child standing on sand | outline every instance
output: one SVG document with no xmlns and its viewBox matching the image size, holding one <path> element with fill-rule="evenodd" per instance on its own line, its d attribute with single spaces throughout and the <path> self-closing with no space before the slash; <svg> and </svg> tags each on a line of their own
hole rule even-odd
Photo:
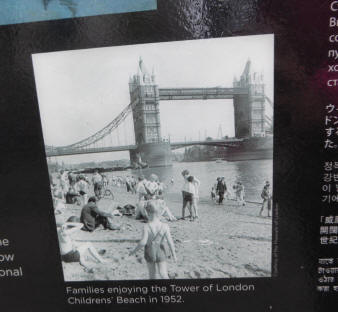
<svg viewBox="0 0 338 312">
<path fill-rule="evenodd" d="M 216 202 L 216 190 L 214 186 L 212 186 L 211 191 L 211 198 L 214 203 Z"/>
<path fill-rule="evenodd" d="M 236 201 L 237 201 L 239 205 L 241 205 L 245 206 L 245 198 L 244 200 L 245 193 L 244 186 L 241 182 L 237 182 L 237 184 L 235 188 L 236 197 Z"/>
<path fill-rule="evenodd" d="M 150 279 L 169 279 L 167 268 L 167 257 L 163 242 L 166 240 L 168 244 L 175 263 L 177 261 L 174 244 L 170 232 L 169 226 L 166 224 L 160 221 L 162 210 L 160 203 L 156 200 L 149 200 L 146 205 L 146 209 L 148 216 L 148 223 L 144 227 L 142 238 L 134 250 L 128 255 L 133 255 L 140 249 L 144 247 L 144 256 L 147 263 Z"/>
</svg>

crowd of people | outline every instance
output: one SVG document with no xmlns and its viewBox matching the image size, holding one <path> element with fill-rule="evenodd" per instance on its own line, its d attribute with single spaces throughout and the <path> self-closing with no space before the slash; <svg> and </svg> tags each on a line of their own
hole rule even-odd
<svg viewBox="0 0 338 312">
<path fill-rule="evenodd" d="M 114 222 L 116 214 L 121 215 L 126 211 L 135 213 L 125 213 L 129 215 L 135 215 L 136 219 L 145 221 L 143 236 L 135 250 L 129 254 L 134 254 L 138 249 L 145 247 L 145 256 L 148 266 L 150 278 L 168 278 L 168 273 L 166 267 L 166 257 L 164 245 L 166 241 L 170 248 L 173 259 L 176 260 L 175 248 L 170 232 L 169 226 L 161 221 L 164 217 L 169 221 L 177 221 L 176 217 L 172 213 L 163 198 L 165 186 L 154 173 L 147 180 L 143 175 L 137 179 L 133 176 L 106 178 L 108 177 L 96 170 L 90 180 L 86 175 L 61 170 L 56 177 L 50 176 L 52 196 L 56 215 L 65 213 L 68 204 L 74 204 L 82 206 L 80 215 L 69 217 L 65 223 L 57 223 L 61 257 L 64 262 L 78 262 L 87 269 L 91 269 L 91 261 L 85 260 L 89 257 L 93 262 L 114 264 L 102 258 L 104 250 L 97 251 L 93 245 L 88 242 L 78 243 L 72 238 L 72 234 L 80 230 L 89 232 L 93 232 L 100 227 L 107 230 L 119 230 L 122 226 Z M 126 193 L 137 194 L 137 200 L 135 206 L 128 204 L 112 212 L 104 212 L 98 206 L 98 202 L 102 199 L 104 192 L 110 185 L 117 187 L 126 187 Z M 88 197 L 93 192 L 93 196 Z"/>
<path fill-rule="evenodd" d="M 137 178 L 133 176 L 119 177 L 114 176 L 110 178 L 96 170 L 90 179 L 83 174 L 76 174 L 72 172 L 60 171 L 56 178 L 50 177 L 55 214 L 63 214 L 68 204 L 76 204 L 82 206 L 80 215 L 70 217 L 64 224 L 58 224 L 58 235 L 62 260 L 66 262 L 80 262 L 85 268 L 89 268 L 88 256 L 96 263 L 108 263 L 102 257 L 104 250 L 97 251 L 94 246 L 89 243 L 77 243 L 72 238 L 72 233 L 81 230 L 93 233 L 97 228 L 102 227 L 107 230 L 120 230 L 122 225 L 115 222 L 117 215 L 123 215 L 134 216 L 136 220 L 143 220 L 145 223 L 142 236 L 138 244 L 130 254 L 130 256 L 136 253 L 139 249 L 144 248 L 144 256 L 147 263 L 150 278 L 168 278 L 167 266 L 166 261 L 167 257 L 164 245 L 168 244 L 172 258 L 176 261 L 175 247 L 170 232 L 170 227 L 163 220 L 171 221 L 184 220 L 195 221 L 199 219 L 199 211 L 198 206 L 200 181 L 187 170 L 183 170 L 182 175 L 183 179 L 182 194 L 182 214 L 179 218 L 174 216 L 164 199 L 163 195 L 167 187 L 174 185 L 173 178 L 167 186 L 153 173 L 147 179 L 142 175 Z M 128 204 L 123 207 L 118 206 L 114 211 L 106 212 L 99 209 L 98 203 L 102 198 L 105 190 L 111 186 L 120 188 L 125 187 L 127 193 L 136 194 L 136 201 L 134 205 Z M 218 177 L 211 190 L 211 197 L 214 202 L 221 205 L 225 199 L 234 199 L 240 205 L 245 205 L 245 192 L 244 185 L 239 181 L 232 187 L 234 194 L 233 196 L 226 184 L 224 177 Z M 262 216 L 265 209 L 271 217 L 272 197 L 269 184 L 267 180 L 261 195 L 263 202 L 258 216 Z M 190 214 L 186 217 L 186 208 Z"/>
<path fill-rule="evenodd" d="M 222 204 L 225 198 L 229 200 L 232 199 L 236 200 L 236 202 L 240 205 L 246 206 L 245 205 L 245 191 L 244 186 L 242 182 L 238 181 L 234 184 L 232 188 L 234 192 L 234 196 L 228 188 L 226 184 L 225 179 L 224 177 L 219 177 L 216 179 L 216 183 L 212 186 L 211 191 L 211 197 L 214 202 L 219 204 L 220 205 Z"/>
<path fill-rule="evenodd" d="M 235 200 L 238 205 L 244 206 L 246 205 L 245 194 L 245 190 L 244 186 L 242 182 L 238 181 L 233 185 L 232 189 L 234 193 L 232 193 L 226 184 L 224 177 L 218 177 L 215 184 L 211 187 L 211 198 L 213 202 L 222 205 L 225 198 L 228 200 Z M 261 194 L 261 197 L 263 200 L 259 214 L 259 216 L 263 216 L 263 211 L 267 210 L 267 216 L 271 218 L 272 202 L 272 193 L 270 187 L 270 182 L 266 181 Z"/>
</svg>

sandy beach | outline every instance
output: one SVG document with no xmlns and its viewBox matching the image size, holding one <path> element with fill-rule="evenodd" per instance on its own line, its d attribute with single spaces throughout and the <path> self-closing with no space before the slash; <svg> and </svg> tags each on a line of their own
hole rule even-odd
<svg viewBox="0 0 338 312">
<path fill-rule="evenodd" d="M 258 216 L 260 206 L 255 203 L 248 203 L 244 206 L 238 206 L 236 202 L 231 200 L 225 200 L 224 205 L 217 205 L 207 199 L 202 199 L 199 203 L 200 220 L 192 222 L 187 219 L 168 223 L 174 240 L 178 259 L 176 264 L 169 257 L 168 262 L 169 277 L 174 279 L 207 278 L 265 277 L 271 276 L 271 218 Z M 133 249 L 140 238 L 144 223 L 132 217 L 126 216 L 121 217 L 115 216 L 114 220 L 119 224 L 123 225 L 121 230 L 112 231 L 99 228 L 92 233 L 80 231 L 72 235 L 76 242 L 90 242 L 98 249 L 106 249 L 104 258 L 112 260 L 112 264 L 99 265 L 93 263 L 93 269 L 87 270 L 78 263 L 62 263 L 65 281 L 114 280 L 129 280 L 148 279 L 147 267 L 143 255 L 143 251 L 139 251 L 136 256 L 128 257 L 129 251 Z M 128 204 L 135 205 L 137 197 L 126 192 L 125 188 L 113 187 L 114 200 L 103 198 L 98 203 L 98 207 L 105 211 L 111 211 L 118 205 L 122 206 Z M 182 203 L 180 194 L 165 194 L 165 201 L 175 216 L 180 217 Z M 56 216 L 57 221 L 65 221 L 71 216 L 80 216 L 81 207 L 76 205 L 67 205 L 66 210 L 60 215 Z"/>
</svg>

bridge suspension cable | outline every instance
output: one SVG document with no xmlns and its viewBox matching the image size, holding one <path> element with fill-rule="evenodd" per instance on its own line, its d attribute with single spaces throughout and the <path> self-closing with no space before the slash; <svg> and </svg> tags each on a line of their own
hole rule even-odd
<svg viewBox="0 0 338 312">
<path fill-rule="evenodd" d="M 265 115 L 265 122 L 269 128 L 272 128 L 273 124 L 273 119 L 271 118 L 274 118 L 267 115 Z M 273 111 L 273 103 L 270 99 L 269 97 L 265 96 L 265 98 L 268 103 L 272 109 Z"/>
<path fill-rule="evenodd" d="M 128 106 L 124 108 L 122 112 L 112 121 L 102 129 L 91 136 L 87 138 L 77 142 L 70 145 L 58 147 L 56 148 L 67 149 L 79 149 L 87 147 L 90 145 L 94 145 L 95 146 L 97 142 L 101 140 L 108 135 L 110 135 L 113 130 L 117 128 L 118 134 L 118 142 L 119 140 L 119 134 L 118 127 L 126 118 L 130 113 L 132 109 L 132 104 L 129 104 Z"/>
<path fill-rule="evenodd" d="M 265 95 L 265 98 L 269 104 L 272 109 L 273 107 L 273 103 L 270 98 Z"/>
</svg>

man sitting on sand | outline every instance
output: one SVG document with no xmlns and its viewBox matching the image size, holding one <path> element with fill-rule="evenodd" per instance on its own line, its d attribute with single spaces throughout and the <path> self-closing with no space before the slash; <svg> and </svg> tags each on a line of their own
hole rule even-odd
<svg viewBox="0 0 338 312">
<path fill-rule="evenodd" d="M 69 263 L 74 262 L 78 262 L 86 268 L 91 268 L 91 262 L 87 260 L 88 256 L 96 262 L 99 263 L 106 263 L 110 262 L 101 257 L 105 252 L 105 250 L 96 251 L 96 249 L 89 243 L 77 243 L 72 239 L 71 234 L 81 229 L 83 225 L 82 223 L 71 222 L 67 222 L 63 224 L 58 224 L 58 229 L 57 231 L 60 249 L 61 257 L 62 261 Z"/>
<path fill-rule="evenodd" d="M 94 196 L 89 198 L 88 203 L 82 208 L 80 220 L 83 224 L 83 226 L 82 230 L 92 232 L 98 227 L 102 224 L 104 228 L 105 229 L 116 230 L 120 229 L 120 226 L 112 225 L 108 218 L 113 217 L 113 215 L 99 210 L 96 203 L 96 197 L 94 197 Z"/>
</svg>

